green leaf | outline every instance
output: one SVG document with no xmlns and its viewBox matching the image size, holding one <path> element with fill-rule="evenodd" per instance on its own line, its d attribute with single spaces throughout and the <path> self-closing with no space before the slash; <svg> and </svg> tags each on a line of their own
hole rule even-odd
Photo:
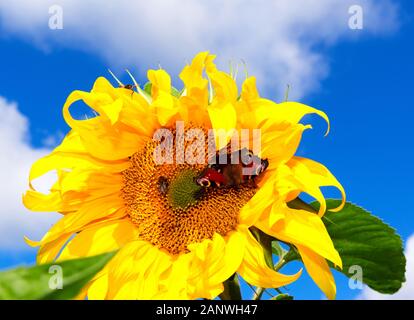
<svg viewBox="0 0 414 320">
<path fill-rule="evenodd" d="M 375 291 L 386 294 L 391 294 L 397 292 L 405 280 L 405 270 L 406 260 L 403 251 L 402 241 L 400 237 L 393 228 L 383 222 L 383 221 L 364 209 L 358 206 L 348 202 L 340 212 L 326 212 L 322 219 L 334 244 L 342 259 L 343 265 L 342 270 L 336 269 L 348 277 L 356 275 L 352 266 L 360 266 L 362 271 L 362 282 L 366 284 Z M 317 212 L 319 208 L 319 202 L 314 202 L 309 204 L 300 204 L 301 200 L 297 199 L 288 205 L 293 208 L 311 209 L 312 212 Z M 327 204 L 328 209 L 339 207 L 341 200 L 328 199 Z M 301 258 L 293 252 L 288 258 L 289 261 Z"/>
<path fill-rule="evenodd" d="M 288 294 L 279 294 L 275 296 L 270 299 L 271 300 L 294 300 L 294 297 Z"/>
<path fill-rule="evenodd" d="M 274 238 L 261 231 L 261 230 L 255 227 L 251 227 L 249 230 L 251 231 L 253 235 L 260 244 L 262 247 L 264 254 L 265 261 L 269 268 L 273 269 L 274 265 L 273 266 L 272 247 L 272 241 L 274 241 Z"/>
<path fill-rule="evenodd" d="M 147 82 L 144 86 L 143 88 L 144 92 L 151 96 L 152 92 L 152 84 L 151 82 Z M 171 87 L 171 93 L 174 97 L 179 98 L 181 96 L 182 92 L 183 91 L 180 91 L 174 87 Z"/>
<path fill-rule="evenodd" d="M 0 300 L 16 300 L 21 299 L 30 300 L 47 299 L 45 300 L 66 299 L 73 299 L 80 291 L 106 264 L 115 255 L 115 252 L 90 257 L 63 261 L 58 263 L 54 263 L 39 265 L 31 267 L 20 267 L 10 270 L 0 272 Z M 59 289 L 59 279 L 63 279 L 61 289 Z"/>
<path fill-rule="evenodd" d="M 396 233 L 394 229 L 372 214 L 364 209 L 351 203 L 346 203 L 345 207 L 339 212 L 327 212 L 324 216 L 323 220 L 332 239 L 335 247 L 341 256 L 343 263 L 343 269 L 340 271 L 349 277 L 355 274 L 350 269 L 351 266 L 361 266 L 363 275 L 362 281 L 374 290 L 382 293 L 391 294 L 397 292 L 405 280 L 405 270 L 406 260 L 403 251 L 403 245 L 400 236 Z M 339 206 L 342 201 L 329 199 L 327 203 L 328 208 L 334 208 Z M 316 203 L 311 204 L 317 211 L 320 206 Z"/>
<path fill-rule="evenodd" d="M 235 272 L 232 276 L 223 283 L 224 289 L 224 291 L 218 296 L 223 300 L 242 300 L 242 296 L 241 295 L 239 279 L 236 273 Z"/>
<path fill-rule="evenodd" d="M 151 82 L 147 82 L 147 84 L 146 82 L 143 88 L 144 92 L 145 92 L 150 96 L 151 96 L 152 88 L 152 84 Z"/>
</svg>

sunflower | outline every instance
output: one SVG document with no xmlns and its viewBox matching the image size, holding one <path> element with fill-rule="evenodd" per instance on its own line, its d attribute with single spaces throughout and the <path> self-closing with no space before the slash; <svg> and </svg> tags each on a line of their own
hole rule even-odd
<svg viewBox="0 0 414 320">
<path fill-rule="evenodd" d="M 324 166 L 311 160 L 294 156 L 303 132 L 311 126 L 298 123 L 305 114 L 315 113 L 329 121 L 323 112 L 298 103 L 288 102 L 277 104 L 259 96 L 253 76 L 245 79 L 240 95 L 235 80 L 231 75 L 217 69 L 213 55 L 203 52 L 195 56 L 191 64 L 184 67 L 180 77 L 184 84 L 183 92 L 172 89 L 170 76 L 163 69 L 147 71 L 151 87 L 150 94 L 142 90 L 132 91 L 130 87 L 114 87 L 103 77 L 98 78 L 90 92 L 75 91 L 70 94 L 63 108 L 63 117 L 71 129 L 61 144 L 48 155 L 34 163 L 30 172 L 29 183 L 30 188 L 23 197 L 24 206 L 35 211 L 55 211 L 62 214 L 62 218 L 37 242 L 27 240 L 30 245 L 39 247 L 37 262 L 43 263 L 87 256 L 118 250 L 114 257 L 83 290 L 81 296 L 90 299 L 213 299 L 223 292 L 223 283 L 235 273 L 252 285 L 267 288 L 278 288 L 297 280 L 302 270 L 293 275 L 284 275 L 269 267 L 265 261 L 263 248 L 252 233 L 254 227 L 273 237 L 296 247 L 309 274 L 329 298 L 335 298 L 335 284 L 326 259 L 341 268 L 341 260 L 320 218 L 326 210 L 325 199 L 319 187 L 333 185 L 341 191 L 345 202 L 344 189 Z M 168 129 L 172 134 L 175 160 L 183 155 L 192 144 L 183 136 L 196 128 L 206 139 L 210 130 L 227 132 L 224 141 L 218 141 L 215 148 L 219 151 L 237 132 L 260 129 L 261 148 L 259 156 L 268 161 L 268 167 L 254 184 L 241 184 L 236 187 L 223 187 L 205 188 L 194 183 L 194 179 L 206 166 L 198 162 L 156 163 L 154 153 L 159 143 L 153 139 L 159 129 Z M 319 214 L 290 208 L 287 204 L 303 191 L 321 202 Z M 52 170 L 57 171 L 57 179 L 47 195 L 36 191 L 32 184 L 33 180 Z M 80 99 L 97 113 L 95 117 L 82 120 L 73 118 L 69 107 Z M 184 132 L 178 133 L 177 123 L 182 123 Z"/>
</svg>

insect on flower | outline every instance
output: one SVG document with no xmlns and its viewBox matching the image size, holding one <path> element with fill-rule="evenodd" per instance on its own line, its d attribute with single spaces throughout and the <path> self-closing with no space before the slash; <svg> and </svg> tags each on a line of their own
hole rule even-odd
<svg viewBox="0 0 414 320">
<path fill-rule="evenodd" d="M 134 78 L 128 70 L 125 70 L 132 79 L 134 83 L 135 84 L 126 84 L 126 85 L 121 82 L 113 73 L 109 68 L 108 71 L 114 79 L 115 79 L 119 86 L 119 88 L 122 88 L 127 89 L 132 91 L 132 95 L 135 92 L 134 89 L 139 87 Z"/>
<path fill-rule="evenodd" d="M 196 183 L 204 187 L 209 187 L 212 185 L 219 186 L 237 186 L 241 184 L 249 183 L 250 181 L 254 183 L 254 179 L 256 178 L 265 171 L 269 164 L 268 159 L 262 159 L 256 156 L 248 149 L 244 148 L 235 152 L 225 154 L 226 160 L 224 164 L 220 162 L 222 153 L 220 150 L 216 155 L 215 163 L 210 165 L 200 174 L 196 180 Z"/>
<path fill-rule="evenodd" d="M 158 188 L 161 194 L 166 194 L 168 190 L 169 183 L 167 178 L 163 176 L 161 176 L 158 180 Z"/>
</svg>

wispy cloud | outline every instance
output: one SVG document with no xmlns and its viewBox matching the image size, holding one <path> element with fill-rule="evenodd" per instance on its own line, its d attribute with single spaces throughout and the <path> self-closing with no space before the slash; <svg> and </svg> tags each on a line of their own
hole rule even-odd
<svg viewBox="0 0 414 320">
<path fill-rule="evenodd" d="M 17 104 L 9 101 L 0 96 L 0 150 L 2 150 L 2 154 L 0 158 L 0 201 L 1 205 L 0 212 L 0 249 L 15 250 L 22 250 L 27 247 L 22 237 L 25 235 L 37 240 L 42 236 L 56 219 L 57 214 L 47 213 L 43 213 L 35 214 L 25 209 L 22 203 L 22 196 L 27 188 L 29 170 L 32 163 L 37 159 L 45 155 L 48 150 L 38 150 L 34 149 L 30 146 L 28 133 L 29 123 L 27 118 L 19 112 Z M 47 176 L 38 182 L 35 186 L 46 192 L 52 181 L 51 176 Z"/>
<path fill-rule="evenodd" d="M 34 42 L 42 48 L 52 49 L 55 45 L 74 48 L 94 53 L 104 58 L 110 67 L 127 68 L 136 67 L 141 73 L 150 66 L 156 68 L 159 62 L 162 67 L 174 73 L 199 50 L 209 50 L 219 55 L 221 64 L 226 65 L 230 58 L 237 62 L 241 59 L 247 62 L 249 72 L 258 76 L 260 84 L 268 94 L 281 99 L 287 83 L 292 85 L 291 97 L 297 98 L 318 88 L 320 82 L 329 72 L 329 63 L 322 50 L 341 40 L 381 34 L 394 30 L 397 24 L 397 7 L 389 0 L 320 0 L 316 1 L 302 0 L 260 0 L 256 1 L 240 0 L 213 1 L 191 0 L 118 1 L 44 0 L 21 0 L 17 1 L 2 1 L 0 5 L 1 25 L 6 34 L 14 34 Z M 361 5 L 364 11 L 364 29 L 359 32 L 348 28 L 349 7 L 355 4 Z M 49 7 L 57 4 L 63 7 L 63 30 L 52 30 L 48 29 Z"/>
</svg>

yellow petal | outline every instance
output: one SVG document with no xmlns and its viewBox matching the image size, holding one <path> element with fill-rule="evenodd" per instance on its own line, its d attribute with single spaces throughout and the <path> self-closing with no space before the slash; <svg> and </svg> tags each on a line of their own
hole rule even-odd
<svg viewBox="0 0 414 320">
<path fill-rule="evenodd" d="M 160 92 L 157 99 L 153 101 L 152 105 L 156 110 L 158 120 L 161 126 L 170 126 L 173 122 L 177 120 L 176 117 L 179 113 L 179 107 L 178 109 L 174 102 L 175 98 L 171 94 L 164 92 Z"/>
<path fill-rule="evenodd" d="M 191 263 L 189 269 L 189 285 L 193 287 L 192 292 L 193 298 L 202 298 L 213 299 L 224 290 L 222 283 L 235 273 L 239 266 L 242 260 L 244 252 L 244 237 L 237 231 L 229 234 L 225 239 L 221 236 L 217 234 L 214 235 L 212 240 L 204 240 L 203 242 L 189 245 L 188 247 L 190 251 L 189 255 L 192 255 Z"/>
<path fill-rule="evenodd" d="M 107 294 L 109 285 L 108 272 L 106 269 L 103 273 L 102 270 L 94 279 L 91 283 L 87 289 L 87 292 L 86 292 L 88 300 L 104 300 Z"/>
<path fill-rule="evenodd" d="M 203 102 L 198 101 L 193 97 L 187 96 L 181 96 L 179 100 L 180 102 L 179 110 L 181 118 L 185 121 L 191 121 L 194 125 L 210 129 L 211 125 L 209 117 L 207 110 L 207 99 Z"/>
<path fill-rule="evenodd" d="M 147 74 L 147 76 L 152 85 L 151 90 L 152 97 L 153 99 L 157 99 L 158 95 L 159 95 L 160 91 L 165 91 L 163 92 L 171 93 L 171 79 L 167 72 L 161 69 L 157 70 L 149 70 Z"/>
<path fill-rule="evenodd" d="M 203 78 L 203 73 L 205 66 L 207 60 L 211 57 L 208 52 L 201 52 L 196 55 L 193 59 L 190 65 L 185 66 L 179 76 L 183 82 L 185 86 L 186 90 L 186 95 L 192 98 L 201 103 L 207 103 L 208 95 L 207 87 L 208 83 L 207 79 Z"/>
<path fill-rule="evenodd" d="M 53 241 L 64 234 L 71 234 L 79 231 L 89 224 L 96 222 L 98 222 L 103 219 L 118 218 L 122 218 L 126 214 L 123 206 L 123 202 L 121 198 L 116 195 L 114 196 L 108 196 L 101 199 L 96 199 L 86 203 L 76 212 L 69 213 L 64 216 L 54 225 L 50 228 L 41 241 L 42 245 L 46 244 Z"/>
<path fill-rule="evenodd" d="M 74 91 L 69 96 L 63 108 L 63 113 L 65 120 L 72 129 L 78 133 L 83 145 L 90 154 L 97 158 L 105 160 L 116 160 L 125 159 L 138 150 L 145 140 L 142 136 L 130 130 L 125 130 L 122 125 L 113 125 L 109 116 L 99 115 L 93 118 L 86 120 L 77 120 L 72 117 L 69 111 L 70 106 L 75 102 L 82 99 L 88 105 L 95 110 L 105 113 L 105 108 L 101 105 L 107 105 L 109 109 L 113 106 L 113 102 L 106 96 L 102 94 L 90 93 L 79 91 Z"/>
<path fill-rule="evenodd" d="M 50 154 L 36 161 L 32 166 L 29 177 L 29 182 L 54 169 L 71 169 L 75 166 L 88 167 L 94 166 L 94 159 L 89 155 L 81 142 L 79 135 L 72 130 L 65 138 L 61 144 Z"/>
<path fill-rule="evenodd" d="M 40 264 L 48 263 L 54 261 L 64 245 L 65 245 L 71 236 L 71 234 L 62 234 L 54 239 L 54 240 L 44 244 L 38 243 L 42 245 L 41 246 L 37 254 L 37 263 Z"/>
<path fill-rule="evenodd" d="M 237 85 L 234 79 L 228 74 L 224 72 L 217 69 L 214 63 L 211 60 L 206 63 L 206 70 L 211 82 L 214 89 L 214 101 L 219 102 L 224 102 L 235 103 L 237 99 L 238 95 Z"/>
<path fill-rule="evenodd" d="M 297 246 L 297 248 L 305 265 L 307 271 L 311 277 L 318 286 L 324 293 L 327 297 L 327 298 L 332 300 L 335 299 L 336 293 L 336 285 L 331 271 L 325 259 L 306 247 L 301 246 Z"/>
<path fill-rule="evenodd" d="M 188 283 L 189 273 L 190 267 L 193 260 L 193 254 L 183 254 L 178 256 L 175 260 L 173 260 L 171 268 L 169 269 L 160 276 L 160 289 L 158 293 L 154 296 L 154 299 L 171 300 L 186 300 L 194 298 L 194 289 L 190 287 Z"/>
<path fill-rule="evenodd" d="M 327 125 L 327 129 L 325 135 L 328 135 L 330 128 L 330 122 L 328 116 L 324 112 L 309 106 L 296 102 L 284 102 L 279 105 L 280 107 L 280 111 L 285 115 L 288 120 L 294 123 L 299 121 L 306 115 L 311 114 L 315 114 L 321 117 L 326 121 Z"/>
<path fill-rule="evenodd" d="M 53 186 L 50 194 L 45 194 L 35 191 L 29 190 L 23 197 L 23 204 L 32 211 L 57 211 L 62 213 L 74 211 L 79 209 L 87 202 L 119 193 L 122 186 L 122 175 L 118 174 L 113 174 L 109 172 L 79 168 L 69 172 L 63 171 L 58 171 L 58 180 Z"/>
<path fill-rule="evenodd" d="M 340 257 L 334 246 L 330 237 L 320 217 L 317 215 L 304 210 L 297 210 L 289 208 L 286 206 L 279 206 L 279 213 L 284 213 L 284 218 L 271 227 L 267 221 L 261 220 L 255 224 L 266 233 L 269 234 L 282 241 L 309 248 L 321 256 L 331 261 L 337 266 L 342 267 L 342 262 Z"/>
<path fill-rule="evenodd" d="M 321 111 L 306 105 L 300 103 L 294 102 L 285 102 L 277 104 L 269 100 L 263 99 L 259 99 L 251 103 L 255 111 L 257 120 L 259 123 L 265 119 L 270 119 L 269 121 L 277 123 L 288 122 L 292 124 L 297 124 L 305 115 L 312 114 L 316 114 L 323 118 L 327 122 L 328 126 L 326 133 L 327 135 L 329 132 L 329 119 L 325 113 Z"/>
<path fill-rule="evenodd" d="M 239 218 L 240 224 L 242 224 L 249 227 L 254 224 L 267 209 L 274 201 L 275 194 L 273 188 L 273 181 L 269 181 L 269 182 L 260 187 L 253 197 L 249 201 L 249 202 L 244 205 L 239 214 Z"/>
<path fill-rule="evenodd" d="M 243 82 L 242 89 L 241 97 L 243 101 L 249 102 L 259 98 L 259 94 L 256 85 L 256 78 L 254 77 L 249 77 Z"/>
<path fill-rule="evenodd" d="M 95 197 L 99 197 L 119 192 L 123 184 L 123 177 L 121 173 L 111 173 L 104 170 L 94 170 L 79 168 L 67 173 L 60 183 L 60 190 L 62 194 L 71 191 L 81 192 L 83 191 L 95 196 Z"/>
<path fill-rule="evenodd" d="M 106 299 L 152 299 L 159 291 L 159 279 L 162 273 L 171 267 L 171 257 L 166 253 L 160 250 L 147 242 L 138 240 L 130 242 L 124 246 L 110 262 L 107 266 L 108 270 L 108 278 L 110 284 Z"/>
<path fill-rule="evenodd" d="M 117 250 L 124 245 L 138 236 L 137 228 L 132 223 L 129 219 L 124 219 L 120 220 L 110 221 L 87 228 L 75 235 L 65 247 L 62 251 L 59 257 L 59 260 L 63 260 L 96 255 Z"/>
<path fill-rule="evenodd" d="M 134 129 L 140 134 L 150 138 L 155 127 L 154 118 L 147 101 L 142 95 L 125 88 L 115 88 L 110 84 L 108 80 L 100 76 L 95 82 L 91 93 L 102 93 L 107 95 L 114 101 L 114 105 L 105 105 L 100 107 L 104 109 L 98 112 L 101 114 L 105 114 L 111 121 L 112 126 L 119 121 Z"/>
<path fill-rule="evenodd" d="M 283 163 L 287 162 L 296 152 L 302 137 L 302 133 L 310 126 L 296 125 L 291 125 L 286 123 L 284 124 L 275 124 L 268 127 L 264 125 L 261 129 L 261 157 L 269 160 L 269 169 L 276 169 Z"/>
<path fill-rule="evenodd" d="M 159 122 L 161 126 L 168 126 L 172 124 L 176 119 L 174 118 L 179 114 L 179 109 L 176 103 L 176 98 L 172 96 L 171 91 L 171 80 L 169 75 L 164 70 L 160 69 L 161 70 L 148 70 L 148 78 L 152 85 L 151 89 L 152 95 L 153 100 L 151 105 L 156 111 L 157 116 Z"/>
<path fill-rule="evenodd" d="M 338 181 L 330 172 L 326 167 L 319 163 L 306 158 L 294 157 L 286 164 L 291 168 L 293 176 L 302 183 L 301 191 L 305 192 L 312 196 L 319 201 L 320 205 L 319 215 L 322 216 L 326 210 L 326 201 L 319 187 L 328 186 L 334 186 L 340 190 L 342 197 L 342 203 L 337 209 L 331 209 L 331 211 L 340 211 L 346 203 L 346 197 L 344 189 Z"/>
<path fill-rule="evenodd" d="M 42 212 L 47 212 L 62 211 L 62 201 L 61 196 L 59 192 L 53 192 L 49 194 L 45 194 L 30 190 L 28 190 L 23 197 L 23 203 L 25 207 L 33 211 Z"/>
<path fill-rule="evenodd" d="M 226 103 L 221 105 L 215 105 L 209 106 L 208 111 L 215 137 L 216 149 L 219 150 L 225 147 L 235 132 L 237 117 L 236 111 L 233 105 L 229 103 Z"/>
<path fill-rule="evenodd" d="M 124 124 L 129 128 L 131 128 L 144 139 L 152 139 L 154 130 L 158 128 L 158 123 L 155 110 L 143 99 L 141 95 L 137 94 L 133 94 L 131 99 L 129 94 L 124 102 L 123 107 L 120 113 L 119 117 L 120 121 Z"/>
<path fill-rule="evenodd" d="M 79 135 L 72 131 L 67 136 L 62 143 L 50 154 L 36 161 L 31 168 L 29 178 L 29 185 L 31 189 L 23 197 L 23 202 L 26 207 L 35 211 L 72 211 L 78 209 L 74 201 L 76 197 L 73 193 L 69 196 L 63 194 L 68 191 L 82 191 L 82 186 L 87 193 L 89 198 L 97 197 L 110 194 L 118 191 L 121 181 L 120 176 L 116 174 L 126 169 L 129 165 L 128 161 L 114 162 L 110 162 L 100 161 L 90 156 L 83 147 Z M 51 189 L 51 193 L 45 194 L 35 191 L 31 181 L 52 170 L 56 170 L 58 178 Z M 78 195 L 78 205 L 86 200 L 86 196 Z M 97 172 L 93 175 L 89 173 L 95 171 Z M 106 176 L 110 178 L 102 180 Z M 91 197 L 89 193 L 93 193 Z"/>
<path fill-rule="evenodd" d="M 284 275 L 269 268 L 266 263 L 263 250 L 261 246 L 254 238 L 247 229 L 245 233 L 246 243 L 246 248 L 243 261 L 238 271 L 245 281 L 253 285 L 266 288 L 277 288 L 291 283 L 298 279 L 301 274 L 302 270 L 294 275 Z"/>
</svg>

